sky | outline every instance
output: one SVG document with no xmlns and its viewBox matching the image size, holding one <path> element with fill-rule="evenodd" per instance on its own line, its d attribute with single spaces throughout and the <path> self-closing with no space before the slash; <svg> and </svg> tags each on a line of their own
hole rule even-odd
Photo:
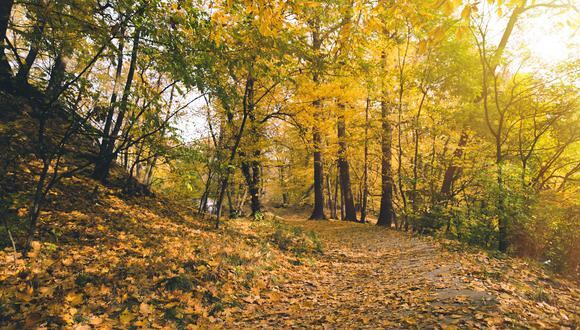
<svg viewBox="0 0 580 330">
<path fill-rule="evenodd" d="M 532 59 L 542 66 L 549 66 L 556 65 L 568 59 L 574 58 L 578 59 L 580 55 L 580 40 L 578 34 L 578 26 L 580 22 L 580 13 L 570 9 L 566 14 L 556 13 L 550 13 L 543 9 L 536 9 L 535 12 L 531 12 L 524 17 L 520 22 L 516 31 L 513 45 L 516 53 L 519 57 L 523 57 L 527 51 Z"/>
</svg>

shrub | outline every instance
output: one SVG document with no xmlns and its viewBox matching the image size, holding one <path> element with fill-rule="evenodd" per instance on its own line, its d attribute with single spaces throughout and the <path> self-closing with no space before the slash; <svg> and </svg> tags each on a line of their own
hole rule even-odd
<svg viewBox="0 0 580 330">
<path fill-rule="evenodd" d="M 275 222 L 274 225 L 275 230 L 271 235 L 270 239 L 280 250 L 293 252 L 297 254 L 314 253 L 322 253 L 322 248 L 320 241 L 314 232 L 304 232 L 301 228 L 287 226 L 279 222 Z"/>
</svg>

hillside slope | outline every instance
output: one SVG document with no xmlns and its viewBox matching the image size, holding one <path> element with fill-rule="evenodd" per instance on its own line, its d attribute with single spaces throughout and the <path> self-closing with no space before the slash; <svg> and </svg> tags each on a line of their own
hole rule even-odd
<svg viewBox="0 0 580 330">
<path fill-rule="evenodd" d="M 158 196 L 132 196 L 124 193 L 122 187 L 129 175 L 117 166 L 106 186 L 90 178 L 90 167 L 58 181 L 48 195 L 39 219 L 37 234 L 32 243 L 32 251 L 24 258 L 22 251 L 31 196 L 42 165 L 37 156 L 37 125 L 34 100 L 0 93 L 0 208 L 2 227 L 0 237 L 0 328 L 16 329 L 41 327 L 56 328 L 68 327 L 125 328 L 130 326 L 179 328 L 191 324 L 209 324 L 219 321 L 226 311 L 240 305 L 244 298 L 275 281 L 279 269 L 286 271 L 318 249 L 315 239 L 274 222 L 257 223 L 244 220 L 226 223 L 219 231 L 214 230 L 210 219 L 201 219 L 194 215 L 193 207 Z M 65 148 L 63 168 L 77 167 L 90 161 L 97 150 L 89 134 L 80 134 Z M 49 138 L 56 140 L 66 124 L 62 113 L 56 113 L 51 119 L 47 128 Z M 17 248 L 14 252 L 12 238 Z"/>
<path fill-rule="evenodd" d="M 174 327 L 187 324 L 201 324 L 215 322 L 224 310 L 237 306 L 244 297 L 275 280 L 280 268 L 288 269 L 294 267 L 288 262 L 296 260 L 295 254 L 284 254 L 278 249 L 273 235 L 287 235 L 303 252 L 309 249 L 307 240 L 271 223 L 254 223 L 242 220 L 230 223 L 221 231 L 214 231 L 208 221 L 201 221 L 191 216 L 191 209 L 160 198 L 145 197 L 133 198 L 121 197 L 112 190 L 103 191 L 95 198 L 86 183 L 88 179 L 72 179 L 66 191 L 58 190 L 59 199 L 42 216 L 42 237 L 33 244 L 34 250 L 25 259 L 8 248 L 0 252 L 0 326 L 16 328 L 42 326 L 57 327 L 87 324 L 105 328 L 135 326 L 151 327 L 167 325 Z"/>
</svg>

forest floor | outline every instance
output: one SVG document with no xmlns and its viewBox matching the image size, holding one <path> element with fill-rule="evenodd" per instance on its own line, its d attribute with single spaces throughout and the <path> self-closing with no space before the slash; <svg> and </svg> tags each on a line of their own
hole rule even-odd
<svg viewBox="0 0 580 330">
<path fill-rule="evenodd" d="M 33 244 L 34 250 L 26 257 L 8 247 L 0 251 L 0 329 L 70 328 L 75 329 L 174 328 L 270 328 L 545 328 L 576 329 L 580 323 L 580 292 L 578 283 L 546 272 L 536 264 L 517 259 L 492 257 L 480 250 L 467 249 L 457 243 L 436 241 L 366 224 L 337 221 L 308 221 L 299 216 L 256 221 L 241 219 L 226 221 L 219 230 L 214 229 L 211 221 L 193 216 L 191 209 L 159 197 L 126 197 L 114 189 L 103 189 L 95 197 L 89 188 L 93 183 L 90 179 L 80 178 L 56 191 L 60 196 L 43 215 L 41 226 L 42 238 Z"/>
<path fill-rule="evenodd" d="M 473 249 L 469 253 L 462 245 L 452 242 L 440 242 L 424 237 L 413 237 L 407 234 L 370 225 L 338 221 L 306 221 L 304 217 L 294 216 L 284 220 L 289 224 L 317 233 L 324 246 L 324 253 L 307 267 L 299 268 L 288 274 L 287 280 L 275 289 L 275 298 L 248 305 L 235 318 L 232 327 L 265 328 L 444 328 L 577 328 L 580 320 L 580 293 L 577 284 L 550 276 L 535 264 L 509 258 L 499 259 Z"/>
</svg>

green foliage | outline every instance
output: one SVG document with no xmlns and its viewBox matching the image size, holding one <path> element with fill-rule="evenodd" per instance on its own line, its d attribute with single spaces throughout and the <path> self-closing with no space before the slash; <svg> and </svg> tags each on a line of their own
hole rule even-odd
<svg viewBox="0 0 580 330">
<path fill-rule="evenodd" d="M 273 222 L 274 227 L 274 231 L 271 235 L 271 240 L 281 251 L 290 251 L 300 255 L 311 253 L 322 253 L 322 246 L 320 241 L 314 232 L 305 232 L 300 228 L 290 226 L 281 222 Z"/>
</svg>

